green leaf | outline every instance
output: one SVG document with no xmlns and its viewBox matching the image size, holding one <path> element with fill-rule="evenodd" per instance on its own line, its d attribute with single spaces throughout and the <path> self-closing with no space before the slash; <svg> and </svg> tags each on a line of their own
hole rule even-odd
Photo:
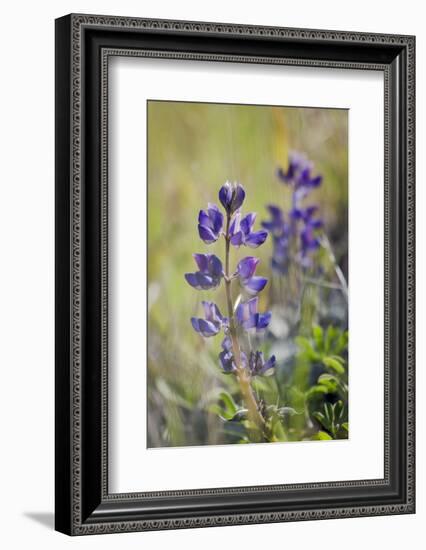
<svg viewBox="0 0 426 550">
<path fill-rule="evenodd" d="M 278 412 L 279 416 L 283 417 L 288 416 L 292 416 L 297 415 L 302 413 L 298 413 L 294 408 L 290 407 L 282 407 L 278 409 Z"/>
<path fill-rule="evenodd" d="M 333 351 L 337 354 L 339 354 L 346 350 L 348 343 L 348 332 L 344 330 L 339 336 Z"/>
<path fill-rule="evenodd" d="M 298 346 L 309 360 L 314 361 L 318 361 L 320 360 L 320 356 L 313 348 L 311 343 L 308 338 L 301 336 L 295 337 L 295 341 Z"/>
<path fill-rule="evenodd" d="M 336 337 L 339 333 L 338 329 L 337 329 L 331 325 L 328 325 L 325 337 L 324 351 L 327 355 L 333 348 L 333 342 Z"/>
<path fill-rule="evenodd" d="M 330 435 L 323 431 L 319 431 L 318 433 L 313 436 L 312 435 L 312 440 L 332 440 L 332 438 Z"/>
<path fill-rule="evenodd" d="M 219 399 L 224 403 L 225 409 L 228 414 L 231 414 L 231 418 L 238 410 L 238 408 L 233 399 L 231 395 L 227 392 L 224 391 L 219 394 Z"/>
<path fill-rule="evenodd" d="M 323 351 L 323 330 L 321 326 L 317 325 L 316 324 L 313 328 L 313 334 L 316 346 L 318 351 L 321 352 Z"/>
<path fill-rule="evenodd" d="M 344 422 L 341 427 L 348 432 L 349 432 L 349 424 L 348 422 Z"/>
<path fill-rule="evenodd" d="M 235 413 L 233 417 L 229 419 L 230 421 L 239 422 L 239 421 L 246 420 L 248 416 L 248 410 L 246 409 L 240 409 Z"/>
<path fill-rule="evenodd" d="M 328 390 L 326 386 L 320 385 L 316 385 L 314 386 L 313 386 L 306 392 L 305 397 L 308 400 L 316 396 L 321 395 L 328 393 Z"/>
<path fill-rule="evenodd" d="M 336 393 L 339 385 L 339 382 L 334 375 L 326 373 L 323 374 L 318 377 L 318 384 L 323 386 L 327 388 L 328 393 Z"/>
<path fill-rule="evenodd" d="M 324 365 L 334 370 L 336 373 L 340 374 L 344 374 L 345 370 L 340 361 L 334 356 L 327 356 L 322 358 L 322 361 Z"/>
<path fill-rule="evenodd" d="M 334 405 L 335 415 L 336 419 L 339 420 L 342 416 L 344 408 L 343 402 L 340 400 Z"/>
<path fill-rule="evenodd" d="M 319 421 L 320 423 L 324 425 L 324 422 L 326 422 L 325 415 L 320 412 L 314 412 L 313 415 L 313 417 Z"/>
</svg>

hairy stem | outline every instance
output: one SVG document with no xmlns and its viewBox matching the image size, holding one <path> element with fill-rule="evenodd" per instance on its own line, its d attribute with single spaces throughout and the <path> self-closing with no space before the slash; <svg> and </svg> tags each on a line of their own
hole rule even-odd
<svg viewBox="0 0 426 550">
<path fill-rule="evenodd" d="M 225 240 L 226 244 L 225 265 L 225 284 L 227 305 L 229 320 L 229 328 L 235 364 L 237 368 L 236 375 L 246 407 L 247 407 L 249 419 L 260 429 L 263 435 L 265 422 L 259 411 L 256 400 L 254 396 L 250 381 L 250 377 L 246 370 L 242 364 L 240 347 L 238 341 L 232 300 L 231 291 L 231 284 L 229 262 L 230 264 L 230 238 L 229 234 L 230 220 L 230 215 L 227 213 L 227 218 Z"/>
</svg>

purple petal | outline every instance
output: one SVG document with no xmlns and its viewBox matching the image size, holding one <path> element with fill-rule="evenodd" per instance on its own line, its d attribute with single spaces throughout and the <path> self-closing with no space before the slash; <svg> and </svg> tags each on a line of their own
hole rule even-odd
<svg viewBox="0 0 426 550">
<path fill-rule="evenodd" d="M 219 210 L 217 206 L 212 204 L 209 204 L 208 212 L 213 232 L 217 235 L 221 231 L 223 224 L 223 215 Z"/>
<path fill-rule="evenodd" d="M 233 246 L 240 247 L 243 242 L 243 235 L 241 231 L 239 231 L 232 236 L 230 241 Z"/>
<path fill-rule="evenodd" d="M 255 248 L 263 244 L 265 241 L 268 235 L 267 231 L 261 230 L 260 231 L 252 233 L 245 237 L 245 244 L 250 247 Z"/>
<path fill-rule="evenodd" d="M 238 184 L 234 192 L 234 194 L 232 204 L 232 210 L 234 211 L 240 208 L 245 198 L 245 191 L 242 185 Z"/>
<path fill-rule="evenodd" d="M 196 253 L 192 255 L 200 271 L 206 273 L 208 272 L 208 262 L 210 255 L 208 254 L 204 254 Z"/>
<path fill-rule="evenodd" d="M 191 318 L 191 322 L 195 330 L 200 333 L 205 337 L 209 337 L 218 334 L 220 329 L 216 325 L 209 321 L 202 319 Z"/>
<path fill-rule="evenodd" d="M 240 212 L 237 212 L 233 217 L 230 224 L 229 233 L 231 237 L 240 231 L 240 222 L 241 216 Z"/>
<path fill-rule="evenodd" d="M 198 277 L 196 273 L 186 273 L 185 276 L 186 281 L 193 287 L 197 289 L 201 289 L 201 287 L 199 283 Z"/>
<path fill-rule="evenodd" d="M 213 229 L 211 222 L 210 216 L 209 215 L 206 211 L 202 210 L 199 211 L 198 221 L 199 225 L 204 226 L 210 229 Z"/>
<path fill-rule="evenodd" d="M 272 355 L 266 362 L 258 373 L 262 375 L 269 370 L 275 367 L 276 359 L 275 355 Z"/>
<path fill-rule="evenodd" d="M 214 288 L 218 286 L 220 282 L 220 279 L 214 278 L 212 276 L 199 272 L 194 273 L 185 273 L 185 279 L 190 285 L 198 290 L 206 290 Z"/>
<path fill-rule="evenodd" d="M 191 323 L 193 327 L 196 332 L 200 332 L 199 323 L 199 319 L 192 317 L 191 319 Z"/>
<path fill-rule="evenodd" d="M 256 217 L 256 213 L 252 212 L 253 213 L 249 213 L 241 220 L 240 224 L 241 230 L 245 235 L 249 234 L 254 224 Z"/>
<path fill-rule="evenodd" d="M 286 183 L 290 183 L 288 182 L 292 179 L 293 175 L 291 172 L 291 165 L 287 173 L 280 167 L 277 169 L 276 173 L 278 178 L 282 181 Z"/>
<path fill-rule="evenodd" d="M 315 212 L 318 210 L 318 206 L 314 205 L 311 206 L 306 208 L 304 216 L 305 221 L 306 220 L 310 220 Z"/>
<path fill-rule="evenodd" d="M 221 277 L 223 273 L 223 269 L 222 264 L 219 258 L 215 255 L 211 255 L 209 259 L 208 265 L 208 269 L 209 273 L 210 274 L 214 277 L 219 278 Z"/>
<path fill-rule="evenodd" d="M 246 322 L 257 313 L 258 303 L 258 297 L 256 297 L 251 299 L 246 302 L 241 302 L 238 306 L 236 310 L 236 317 L 240 324 Z"/>
<path fill-rule="evenodd" d="M 291 219 L 292 218 L 296 220 L 301 219 L 305 216 L 303 216 L 303 212 L 301 209 L 297 208 L 293 208 L 290 212 Z"/>
<path fill-rule="evenodd" d="M 243 279 L 247 279 L 253 276 L 255 272 L 257 266 L 260 260 L 254 257 L 249 256 L 244 258 L 238 263 L 237 270 L 239 276 Z"/>
<path fill-rule="evenodd" d="M 322 176 L 319 175 L 314 178 L 313 177 L 310 181 L 310 186 L 313 187 L 317 187 L 321 185 L 322 181 Z"/>
<path fill-rule="evenodd" d="M 216 323 L 220 325 L 222 322 L 223 318 L 217 305 L 213 302 L 202 301 L 202 303 L 204 310 L 206 320 Z"/>
<path fill-rule="evenodd" d="M 242 284 L 246 291 L 251 294 L 255 294 L 263 290 L 263 289 L 266 285 L 268 281 L 269 280 L 263 277 L 251 277 L 251 278 L 243 281 Z"/>
<path fill-rule="evenodd" d="M 263 314 L 259 314 L 258 317 L 257 322 L 257 326 L 256 328 L 260 330 L 265 328 L 269 325 L 271 318 L 271 312 L 266 312 Z"/>
<path fill-rule="evenodd" d="M 231 203 L 232 197 L 232 187 L 230 183 L 226 182 L 221 188 L 219 192 L 219 199 L 221 203 L 225 209 L 229 209 Z"/>
<path fill-rule="evenodd" d="M 198 227 L 199 235 L 202 240 L 207 244 L 211 244 L 217 240 L 218 236 L 214 234 L 212 230 L 205 226 L 199 224 Z"/>
<path fill-rule="evenodd" d="M 219 354 L 219 358 L 222 368 L 226 374 L 232 373 L 232 372 L 236 371 L 236 367 L 233 361 L 233 356 L 230 352 L 224 351 L 223 351 Z"/>
<path fill-rule="evenodd" d="M 228 352 L 230 352 L 232 349 L 232 342 L 230 337 L 228 336 L 226 336 L 222 342 L 221 347 L 222 345 L 222 349 Z"/>
<path fill-rule="evenodd" d="M 320 219 L 316 220 L 314 220 L 310 222 L 310 226 L 314 229 L 318 229 L 322 227 L 323 227 L 323 221 Z"/>
<path fill-rule="evenodd" d="M 268 205 L 267 208 L 273 218 L 281 219 L 283 215 L 282 209 L 274 205 Z"/>
</svg>

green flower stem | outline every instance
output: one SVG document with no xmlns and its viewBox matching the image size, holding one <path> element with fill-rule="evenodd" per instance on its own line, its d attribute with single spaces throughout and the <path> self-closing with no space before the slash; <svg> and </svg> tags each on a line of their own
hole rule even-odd
<svg viewBox="0 0 426 550">
<path fill-rule="evenodd" d="M 231 291 L 231 284 L 229 264 L 230 262 L 230 239 L 229 232 L 231 215 L 227 214 L 227 218 L 225 240 L 226 244 L 225 267 L 225 284 L 229 324 L 229 328 L 235 363 L 237 370 L 236 375 L 241 391 L 243 399 L 248 411 L 249 420 L 264 434 L 265 422 L 259 411 L 257 403 L 252 390 L 250 376 L 242 364 L 240 347 L 238 341 L 232 300 Z"/>
</svg>

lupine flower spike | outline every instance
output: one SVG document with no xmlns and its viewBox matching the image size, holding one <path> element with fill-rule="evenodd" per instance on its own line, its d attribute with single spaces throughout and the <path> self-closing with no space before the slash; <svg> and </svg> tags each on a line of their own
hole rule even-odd
<svg viewBox="0 0 426 550">
<path fill-rule="evenodd" d="M 315 233 L 323 227 L 323 221 L 319 218 L 313 218 L 319 208 L 315 205 L 303 207 L 302 202 L 312 190 L 319 187 L 322 182 L 322 175 L 313 175 L 313 164 L 303 155 L 292 151 L 289 155 L 289 162 L 287 171 L 278 167 L 277 174 L 278 179 L 290 188 L 292 193 L 291 203 L 292 207 L 286 218 L 282 210 L 276 205 L 267 206 L 271 219 L 263 222 L 262 226 L 271 233 L 273 242 L 273 253 L 271 261 L 272 269 L 282 275 L 286 274 L 292 259 L 296 261 L 302 268 L 309 268 L 313 266 L 312 253 L 320 247 L 320 241 Z M 291 246 L 292 242 L 296 243 L 295 247 Z"/>
<path fill-rule="evenodd" d="M 256 214 L 252 212 L 243 216 L 241 209 L 246 195 L 242 184 L 226 182 L 219 191 L 219 200 L 224 209 L 224 213 L 214 204 L 209 203 L 207 209 L 200 211 L 198 219 L 198 230 L 201 240 L 208 244 L 216 242 L 222 236 L 225 244 L 225 258 L 223 263 L 215 254 L 193 254 L 199 271 L 184 274 L 187 281 L 196 290 L 209 290 L 218 288 L 224 280 L 228 317 L 224 317 L 215 303 L 203 301 L 204 318 L 192 317 L 191 323 L 195 331 L 207 339 L 223 332 L 222 350 L 219 354 L 219 363 L 224 373 L 235 375 L 239 383 L 243 399 L 252 421 L 260 430 L 264 429 L 265 421 L 251 387 L 251 377 L 271 374 L 275 365 L 274 355 L 265 361 L 261 350 L 244 349 L 248 338 L 243 337 L 245 332 L 258 334 L 265 331 L 271 319 L 271 312 L 259 313 L 258 308 L 258 293 L 264 289 L 268 279 L 255 274 L 260 259 L 249 255 L 239 261 L 234 271 L 230 270 L 230 244 L 236 247 L 245 246 L 256 248 L 264 243 L 269 232 L 265 229 L 254 231 Z M 236 308 L 232 296 L 232 281 L 238 281 L 246 296 Z"/>
</svg>

